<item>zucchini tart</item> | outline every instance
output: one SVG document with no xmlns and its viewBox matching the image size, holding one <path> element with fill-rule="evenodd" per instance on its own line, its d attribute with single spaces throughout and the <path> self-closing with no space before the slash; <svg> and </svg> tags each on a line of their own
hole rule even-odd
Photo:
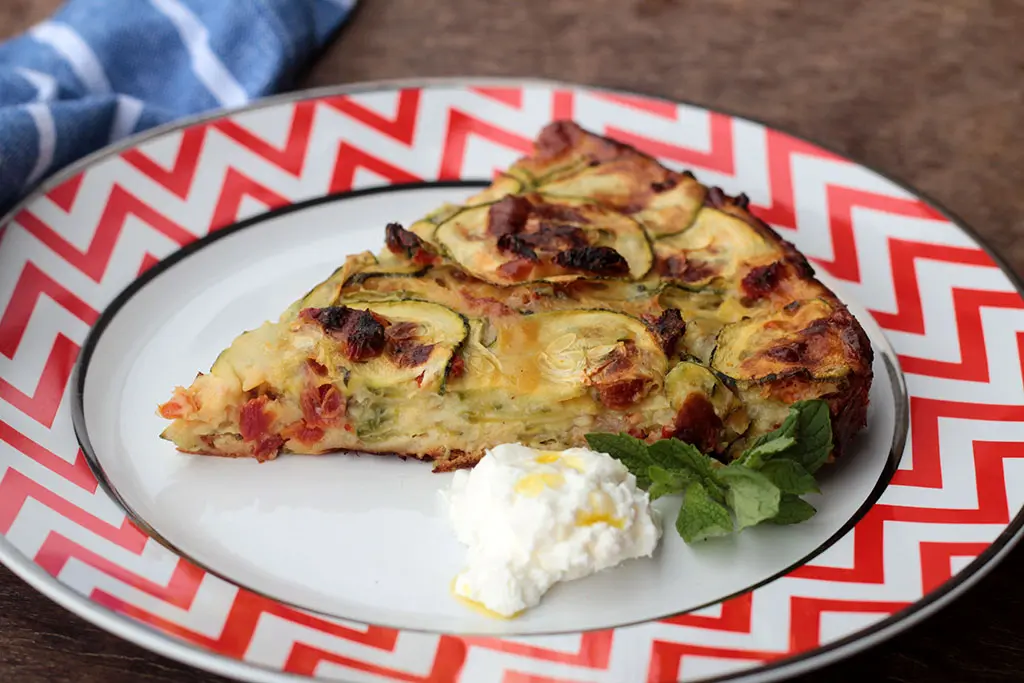
<svg viewBox="0 0 1024 683">
<path fill-rule="evenodd" d="M 584 130 L 571 121 L 557 121 L 541 130 L 532 152 L 463 204 L 443 206 L 411 225 L 387 224 L 381 252 L 355 254 L 275 320 L 240 335 L 189 387 L 177 387 L 158 412 L 171 422 L 161 435 L 185 452 L 266 460 L 283 453 L 310 454 L 345 451 L 393 454 L 432 461 L 439 472 L 474 465 L 488 448 L 511 441 L 546 450 L 584 446 L 587 432 L 625 432 L 647 441 L 676 436 L 725 461 L 784 420 L 793 402 L 823 398 L 830 408 L 836 457 L 864 425 L 872 376 L 872 347 L 857 320 L 828 288 L 817 281 L 805 257 L 747 210 L 748 200 L 699 183 L 690 172 L 676 172 L 629 146 Z"/>
</svg>

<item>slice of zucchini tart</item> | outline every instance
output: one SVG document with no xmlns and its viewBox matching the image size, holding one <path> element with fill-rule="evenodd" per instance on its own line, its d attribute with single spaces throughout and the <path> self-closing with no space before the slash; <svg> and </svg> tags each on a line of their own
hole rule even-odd
<svg viewBox="0 0 1024 683">
<path fill-rule="evenodd" d="M 803 255 L 747 210 L 747 199 L 700 185 L 691 173 L 672 171 L 635 149 L 561 120 L 542 129 L 532 152 L 462 205 L 446 205 L 408 226 L 387 224 L 381 253 L 357 253 L 275 320 L 240 335 L 190 387 L 177 387 L 158 412 L 170 421 L 162 436 L 190 453 L 271 459 L 282 453 L 317 454 L 343 450 L 402 455 L 433 461 L 438 472 L 474 465 L 489 448 L 509 441 L 552 450 L 586 445 L 587 432 L 626 432 L 649 442 L 674 435 L 726 461 L 756 437 L 778 427 L 795 401 L 824 398 L 831 411 L 836 456 L 865 424 L 872 369 L 872 348 L 861 326 L 836 296 L 818 281 Z"/>
</svg>

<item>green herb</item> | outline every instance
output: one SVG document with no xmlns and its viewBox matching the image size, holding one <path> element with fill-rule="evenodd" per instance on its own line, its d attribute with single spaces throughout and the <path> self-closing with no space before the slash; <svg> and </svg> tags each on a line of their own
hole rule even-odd
<svg viewBox="0 0 1024 683">
<path fill-rule="evenodd" d="M 833 447 L 830 412 L 827 403 L 821 400 L 800 402 L 796 407 L 798 441 L 795 447 L 796 454 L 799 460 L 809 473 L 813 474 L 826 463 L 832 451 Z"/>
<path fill-rule="evenodd" d="M 755 525 L 774 516 L 778 513 L 781 496 L 779 488 L 761 472 L 742 465 L 731 465 L 721 469 L 719 475 L 728 487 L 726 501 L 735 514 L 737 523 L 740 529 Z"/>
<path fill-rule="evenodd" d="M 649 454 L 656 462 L 664 467 L 671 473 L 684 474 L 699 481 L 713 499 L 719 502 L 724 502 L 725 492 L 715 473 L 713 462 L 718 463 L 702 453 L 695 446 L 673 438 L 656 442 L 648 447 Z"/>
<path fill-rule="evenodd" d="M 744 464 L 753 467 L 759 467 L 769 458 L 775 455 L 785 452 L 795 445 L 796 441 L 792 436 L 779 436 L 770 440 L 761 443 L 748 449 L 741 457 Z"/>
<path fill-rule="evenodd" d="M 653 465 L 648 468 L 648 474 L 652 482 L 648 491 L 652 500 L 684 490 L 691 483 L 698 480 L 689 472 L 680 470 L 670 471 L 658 465 Z"/>
<path fill-rule="evenodd" d="M 689 544 L 713 537 L 727 535 L 733 531 L 733 522 L 728 509 L 713 499 L 699 482 L 693 482 L 686 487 L 685 496 L 676 521 L 676 528 L 681 537 Z"/>
<path fill-rule="evenodd" d="M 821 400 L 799 401 L 790 407 L 790 413 L 779 428 L 756 439 L 743 454 L 739 460 L 756 468 L 766 460 L 773 458 L 785 458 L 801 464 L 811 475 L 824 464 L 832 450 L 831 420 L 827 403 Z"/>
<path fill-rule="evenodd" d="M 778 459 L 765 462 L 760 469 L 760 473 L 767 477 L 782 493 L 801 495 L 808 493 L 821 493 L 814 478 L 803 466 L 793 460 Z"/>
<path fill-rule="evenodd" d="M 778 514 L 768 521 L 775 524 L 784 525 L 800 523 L 809 519 L 816 513 L 816 509 L 810 504 L 795 495 L 787 494 L 781 498 Z"/>
<path fill-rule="evenodd" d="M 587 434 L 587 442 L 593 450 L 606 453 L 622 462 L 635 477 L 639 486 L 647 490 L 652 500 L 668 495 L 680 494 L 683 498 L 676 524 L 677 531 L 686 543 L 693 543 L 763 523 L 793 524 L 809 520 L 817 511 L 801 495 L 820 492 L 813 475 L 827 460 L 832 450 L 831 420 L 827 404 L 820 399 L 793 403 L 787 417 L 777 429 L 754 440 L 738 458 L 726 466 L 692 445 L 674 438 L 661 440 L 649 445 L 627 434 Z"/>
</svg>

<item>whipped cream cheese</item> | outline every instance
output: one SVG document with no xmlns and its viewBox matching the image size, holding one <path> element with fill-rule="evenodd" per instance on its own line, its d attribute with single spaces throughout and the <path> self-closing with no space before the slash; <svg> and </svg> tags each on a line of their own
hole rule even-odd
<svg viewBox="0 0 1024 683">
<path fill-rule="evenodd" d="M 628 559 L 651 556 L 662 534 L 656 512 L 651 507 L 647 493 L 637 487 L 635 477 L 618 461 L 606 454 L 583 448 L 544 452 L 518 444 L 504 444 L 491 449 L 473 469 L 457 471 L 447 496 L 451 521 L 459 541 L 468 547 L 466 569 L 454 579 L 453 594 L 501 617 L 511 617 L 538 604 L 545 593 L 557 582 L 574 580 L 617 565 Z"/>
</svg>

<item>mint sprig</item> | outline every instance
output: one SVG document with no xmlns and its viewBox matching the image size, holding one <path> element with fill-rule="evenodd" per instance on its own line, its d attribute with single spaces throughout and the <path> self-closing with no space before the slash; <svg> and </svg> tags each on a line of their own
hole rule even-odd
<svg viewBox="0 0 1024 683">
<path fill-rule="evenodd" d="M 817 511 L 799 496 L 809 493 L 819 493 L 819 489 L 813 475 L 827 460 L 833 448 L 830 413 L 827 404 L 820 399 L 793 403 L 787 417 L 778 428 L 753 440 L 739 457 L 728 465 L 724 465 L 691 444 L 672 438 L 649 444 L 626 434 L 594 433 L 586 436 L 589 447 L 618 459 L 636 477 L 638 486 L 648 491 L 652 500 L 667 495 L 681 494 L 683 498 L 675 527 L 686 543 L 694 543 L 763 523 L 794 524 L 809 520 Z"/>
<path fill-rule="evenodd" d="M 797 496 L 790 494 L 784 494 L 780 502 L 779 510 L 776 516 L 767 521 L 774 524 L 783 525 L 796 524 L 807 520 L 814 516 L 816 510 L 813 506 Z"/>
<path fill-rule="evenodd" d="M 781 491 L 770 479 L 757 470 L 741 465 L 732 464 L 719 470 L 719 476 L 728 486 L 726 501 L 735 514 L 738 529 L 749 527 L 776 516 L 778 512 L 781 498 Z"/>
<path fill-rule="evenodd" d="M 711 537 L 729 535 L 733 530 L 733 521 L 728 509 L 720 503 L 714 500 L 702 484 L 694 481 L 686 487 L 682 506 L 676 520 L 676 530 L 687 543 L 695 543 Z"/>
<path fill-rule="evenodd" d="M 813 475 L 827 460 L 832 450 L 831 420 L 828 406 L 825 401 L 818 399 L 797 402 L 791 406 L 789 414 L 782 424 L 775 430 L 759 437 L 749 446 L 739 460 L 756 468 L 766 460 L 780 456 L 798 463 Z"/>
</svg>

